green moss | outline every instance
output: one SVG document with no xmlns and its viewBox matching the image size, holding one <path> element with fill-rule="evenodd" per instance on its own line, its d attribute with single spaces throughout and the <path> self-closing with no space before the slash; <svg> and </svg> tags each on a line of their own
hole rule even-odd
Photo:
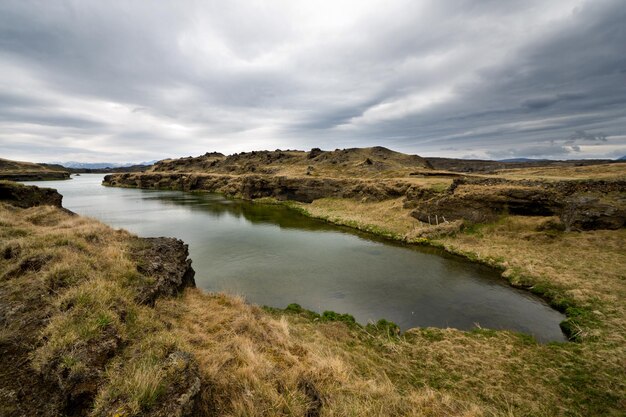
<svg viewBox="0 0 626 417">
<path fill-rule="evenodd" d="M 102 312 L 97 315 L 95 320 L 96 324 L 99 328 L 103 329 L 107 327 L 113 323 L 113 319 L 112 318 L 108 312 Z"/>
<path fill-rule="evenodd" d="M 472 329 L 469 333 L 471 334 L 483 336 L 488 338 L 497 337 L 499 333 L 497 330 L 482 328 L 477 328 L 479 327 Z"/>
<path fill-rule="evenodd" d="M 352 315 L 348 314 L 343 314 L 332 311 L 327 310 L 322 313 L 321 318 L 322 321 L 338 321 L 353 325 L 356 324 L 356 320 Z"/>
<path fill-rule="evenodd" d="M 432 184 L 430 187 L 431 190 L 438 193 L 442 193 L 447 191 L 450 187 L 450 185 L 445 183 L 435 183 L 437 184 Z"/>
<path fill-rule="evenodd" d="M 387 320 L 383 318 L 374 323 L 367 324 L 365 328 L 368 332 L 373 333 L 378 333 L 385 334 L 389 336 L 396 336 L 400 334 L 400 330 L 399 326 L 395 323 Z"/>
</svg>

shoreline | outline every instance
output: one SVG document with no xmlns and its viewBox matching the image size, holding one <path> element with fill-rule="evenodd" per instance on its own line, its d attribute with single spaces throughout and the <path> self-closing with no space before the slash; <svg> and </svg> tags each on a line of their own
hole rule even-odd
<svg viewBox="0 0 626 417">
<path fill-rule="evenodd" d="M 69 215 L 59 207 L 42 206 L 25 209 L 7 209 L 1 232 L 10 238 L 3 250 L 5 278 L 0 287 L 26 308 L 34 295 L 51 309 L 54 320 L 28 321 L 37 327 L 25 333 L 18 315 L 0 343 L 0 349 L 9 346 L 20 361 L 5 359 L 9 370 L 31 354 L 19 347 L 23 337 L 32 337 L 36 362 L 14 368 L 22 380 L 49 375 L 51 383 L 29 386 L 29 395 L 15 404 L 39 407 L 37 402 L 52 395 L 34 395 L 38 388 L 62 397 L 46 400 L 49 406 L 86 416 L 91 407 L 132 415 L 183 406 L 180 415 L 211 415 L 210 410 L 273 410 L 279 415 L 285 400 L 302 416 L 312 409 L 337 415 L 406 415 L 425 406 L 436 415 L 519 415 L 613 415 L 623 405 L 623 313 L 618 300 L 598 305 L 597 322 L 584 324 L 596 333 L 581 338 L 579 343 L 540 343 L 522 333 L 478 328 L 471 331 L 431 327 L 411 329 L 399 335 L 391 322 L 381 322 L 368 326 L 351 326 L 350 315 L 311 313 L 294 304 L 279 310 L 247 304 L 241 297 L 211 293 L 188 288 L 181 293 L 152 297 L 154 284 L 176 265 L 176 276 L 185 277 L 183 252 L 176 263 L 163 260 L 163 251 L 122 231 L 111 231 L 110 227 L 93 219 Z M 611 238 L 602 246 L 621 264 L 619 241 L 624 235 L 624 231 L 562 234 L 559 238 L 577 243 L 578 253 L 585 249 L 585 236 Z M 596 288 L 612 297 L 620 295 L 622 271 L 612 271 L 605 266 L 600 274 L 584 276 Z M 464 255 L 444 249 L 452 240 L 445 238 L 434 245 L 419 244 L 455 256 Z M 480 230 L 482 242 L 493 239 L 489 225 Z M 469 234 L 458 235 L 458 251 L 470 252 L 462 244 Z M 378 239 L 392 240 L 369 231 L 350 228 Z M 150 385 L 138 386 L 134 382 L 148 374 Z M 467 260 L 495 267 L 485 262 L 484 251 L 482 256 Z M 96 348 L 115 354 L 112 358 L 89 349 Z M 587 288 L 573 277 L 573 288 Z M 33 309 L 32 313 L 46 315 L 46 309 Z M 563 277 L 554 276 L 555 284 L 563 284 Z M 319 213 L 320 203 L 310 206 Z M 488 262 L 505 262 L 494 257 Z"/>
<path fill-rule="evenodd" d="M 543 300 L 552 308 L 565 315 L 566 319 L 559 323 L 560 328 L 567 340 L 563 343 L 579 341 L 569 322 L 572 317 L 567 314 L 567 308 L 577 305 L 573 300 L 563 299 L 561 294 L 555 295 L 552 288 L 546 289 L 536 287 L 536 283 L 526 281 L 534 278 L 530 276 L 518 275 L 512 270 L 501 264 L 507 260 L 499 261 L 489 258 L 482 258 L 474 253 L 461 251 L 432 239 L 425 238 L 409 239 L 390 231 L 382 230 L 374 225 L 358 223 L 342 219 L 314 215 L 300 203 L 289 201 L 282 201 L 274 199 L 257 199 L 255 200 L 245 200 L 255 204 L 280 205 L 296 211 L 305 216 L 338 226 L 345 227 L 389 241 L 402 243 L 411 246 L 425 247 L 437 249 L 448 255 L 460 258 L 467 262 L 487 267 L 493 269 L 503 281 L 513 288 L 527 291 Z"/>
<path fill-rule="evenodd" d="M 566 316 L 559 326 L 566 340 L 562 342 L 549 342 L 557 343 L 579 342 L 576 332 L 575 316 L 568 313 L 568 309 L 575 308 L 580 309 L 573 300 L 567 298 L 564 293 L 551 286 L 538 286 L 539 282 L 531 276 L 521 274 L 501 264 L 507 260 L 497 260 L 490 258 L 483 258 L 475 253 L 463 251 L 432 239 L 425 238 L 409 239 L 397 233 L 369 224 L 364 224 L 343 219 L 315 215 L 306 208 L 305 203 L 288 200 L 281 200 L 271 197 L 267 197 L 252 199 L 246 199 L 239 196 L 233 196 L 222 192 L 199 189 L 189 191 L 166 187 L 152 188 L 144 188 L 122 184 L 111 185 L 103 182 L 103 186 L 120 188 L 143 189 L 154 189 L 166 191 L 177 191 L 193 193 L 212 193 L 219 194 L 229 199 L 236 199 L 245 201 L 255 204 L 279 205 L 298 212 L 304 216 L 349 229 L 392 242 L 405 244 L 411 246 L 418 246 L 436 249 L 447 255 L 457 257 L 465 261 L 493 269 L 503 281 L 511 287 L 529 292 L 547 303 L 550 307 Z M 270 309 L 281 310 L 286 310 L 268 306 Z M 456 330 L 470 332 L 471 330 Z M 411 330 L 406 328 L 405 332 Z"/>
</svg>

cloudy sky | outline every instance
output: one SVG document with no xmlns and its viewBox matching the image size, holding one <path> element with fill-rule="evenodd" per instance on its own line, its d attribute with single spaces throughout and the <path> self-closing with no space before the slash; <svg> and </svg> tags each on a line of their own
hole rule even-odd
<svg viewBox="0 0 626 417">
<path fill-rule="evenodd" d="M 504 158 L 611 158 L 626 155 L 626 6 L 623 0 L 400 1 L 388 0 L 273 1 L 235 0 L 223 1 L 1 0 L 0 5 L 0 157 L 36 161 L 97 161 L 134 162 L 215 151 L 227 153 L 265 149 L 328 149 L 380 145 L 405 152 L 429 156 Z"/>
</svg>

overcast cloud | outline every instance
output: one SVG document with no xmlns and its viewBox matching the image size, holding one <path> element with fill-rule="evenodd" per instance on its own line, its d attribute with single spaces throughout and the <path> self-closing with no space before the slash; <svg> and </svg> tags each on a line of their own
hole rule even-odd
<svg viewBox="0 0 626 417">
<path fill-rule="evenodd" d="M 237 1 L 53 1 L 3 0 L 0 4 L 0 157 L 38 161 L 139 161 L 217 151 L 230 153 L 244 150 L 334 148 L 381 145 L 404 152 L 430 156 L 497 158 L 612 158 L 626 155 L 626 8 L 623 0 L 559 1 L 391 1 Z"/>
</svg>

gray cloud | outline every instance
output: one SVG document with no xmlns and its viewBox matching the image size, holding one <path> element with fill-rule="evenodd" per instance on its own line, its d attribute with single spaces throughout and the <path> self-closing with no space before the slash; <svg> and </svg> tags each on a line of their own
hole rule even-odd
<svg viewBox="0 0 626 417">
<path fill-rule="evenodd" d="M 584 130 L 578 130 L 570 136 L 569 141 L 573 143 L 574 141 L 579 140 L 590 141 L 594 141 L 607 142 L 607 135 L 602 132 L 596 133 L 595 134 L 587 132 Z"/>
<path fill-rule="evenodd" d="M 239 0 L 225 2 L 79 1 L 8 0 L 0 3 L 0 148 L 4 157 L 44 160 L 112 160 L 135 161 L 203 153 L 212 150 L 227 152 L 257 149 L 363 146 L 380 145 L 423 155 L 493 157 L 605 157 L 626 154 L 626 10 L 620 0 L 552 1 L 356 1 L 338 0 L 307 3 L 284 1 L 254 2 Z"/>
</svg>

